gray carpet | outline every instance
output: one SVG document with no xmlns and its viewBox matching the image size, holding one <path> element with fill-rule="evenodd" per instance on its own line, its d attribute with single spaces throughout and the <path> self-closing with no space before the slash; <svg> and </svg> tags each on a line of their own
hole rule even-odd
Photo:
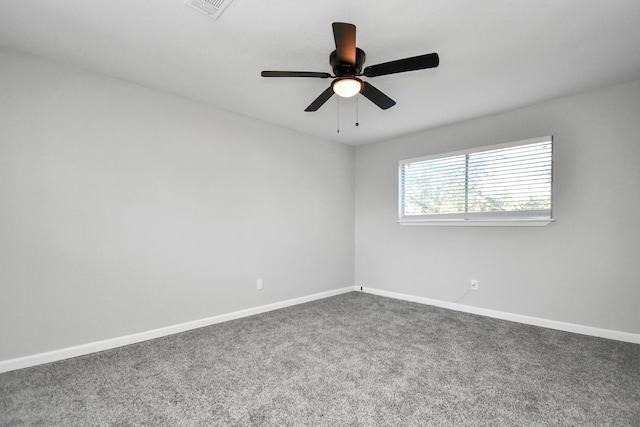
<svg viewBox="0 0 640 427">
<path fill-rule="evenodd" d="M 492 319 L 355 292 L 104 352 L 0 375 L 0 426 L 28 425 L 207 426 L 410 426 L 414 425 L 485 426 L 640 426 L 640 345 L 595 338 Z"/>
</svg>

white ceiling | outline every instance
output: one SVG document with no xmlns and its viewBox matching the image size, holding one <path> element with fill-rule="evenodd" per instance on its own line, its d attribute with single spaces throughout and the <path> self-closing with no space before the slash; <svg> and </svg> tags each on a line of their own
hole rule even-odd
<svg viewBox="0 0 640 427">
<path fill-rule="evenodd" d="M 640 0 L 401 0 L 385 2 L 331 0 L 315 1 L 275 0 L 267 2 L 254 0 L 234 0 L 216 21 L 184 5 L 183 0 L 8 0 L 0 2 L 0 45 L 196 100 L 205 104 L 327 139 L 357 145 L 445 124 L 516 108 L 561 96 L 640 78 Z M 357 27 L 357 45 L 367 53 L 365 66 L 431 52 L 440 53 L 439 68 L 366 79 L 398 103 L 385 112 L 361 96 L 358 105 L 360 127 L 355 127 L 356 99 L 340 99 L 340 133 L 336 132 L 338 114 L 336 95 L 314 114 L 303 111 L 330 83 L 329 79 L 259 77 L 262 70 L 332 71 L 327 57 L 335 47 L 330 23 L 337 21 L 354 23 Z"/>
</svg>

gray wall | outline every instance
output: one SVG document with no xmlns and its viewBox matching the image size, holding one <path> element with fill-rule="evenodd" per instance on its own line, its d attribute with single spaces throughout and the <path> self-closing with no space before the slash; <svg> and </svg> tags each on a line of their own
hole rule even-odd
<svg viewBox="0 0 640 427">
<path fill-rule="evenodd" d="M 5 49 L 0 49 L 0 312 L 0 360 L 23 356 L 130 334 L 353 285 L 354 271 L 353 147 L 320 140 L 197 104 L 171 95 L 75 69 Z M 264 279 L 264 290 L 256 291 L 256 279 Z"/>
<path fill-rule="evenodd" d="M 640 334 L 640 292 L 634 267 L 640 259 L 640 228 L 635 220 L 640 207 L 640 119 L 640 81 L 356 148 L 324 141 L 200 105 L 181 98 L 0 48 L 0 355 L 0 361 L 149 330 L 357 284 L 414 296 Z M 555 136 L 554 224 L 540 228 L 401 227 L 397 223 L 397 162 L 401 159 L 550 134 Z M 480 291 L 468 291 L 470 278 L 480 279 Z M 264 278 L 265 290 L 255 291 L 257 278 Z"/>
<path fill-rule="evenodd" d="M 425 131 L 389 141 L 358 147 L 356 151 L 356 284 L 414 296 L 595 327 L 640 334 L 640 290 L 637 267 L 640 260 L 640 227 L 638 223 L 640 208 L 640 80 L 631 83 L 557 100 L 502 114 Z M 544 227 L 472 227 L 410 227 L 397 225 L 398 161 L 402 159 L 541 136 L 554 135 L 554 215 L 556 222 Z M 471 278 L 479 279 L 480 291 L 469 292 L 469 284 Z"/>
</svg>

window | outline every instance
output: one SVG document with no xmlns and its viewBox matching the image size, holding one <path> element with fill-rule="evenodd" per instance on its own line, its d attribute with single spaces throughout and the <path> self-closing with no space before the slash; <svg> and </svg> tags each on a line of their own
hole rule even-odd
<svg viewBox="0 0 640 427">
<path fill-rule="evenodd" d="M 399 223 L 409 225 L 545 225 L 552 221 L 552 136 L 486 147 L 401 161 L 399 167 L 400 218 Z"/>
</svg>

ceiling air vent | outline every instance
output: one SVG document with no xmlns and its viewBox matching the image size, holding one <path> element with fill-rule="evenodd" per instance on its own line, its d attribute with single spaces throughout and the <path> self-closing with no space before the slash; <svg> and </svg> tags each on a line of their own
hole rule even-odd
<svg viewBox="0 0 640 427">
<path fill-rule="evenodd" d="M 185 4 L 190 7 L 214 19 L 217 19 L 231 2 L 233 0 L 185 0 Z"/>
</svg>

